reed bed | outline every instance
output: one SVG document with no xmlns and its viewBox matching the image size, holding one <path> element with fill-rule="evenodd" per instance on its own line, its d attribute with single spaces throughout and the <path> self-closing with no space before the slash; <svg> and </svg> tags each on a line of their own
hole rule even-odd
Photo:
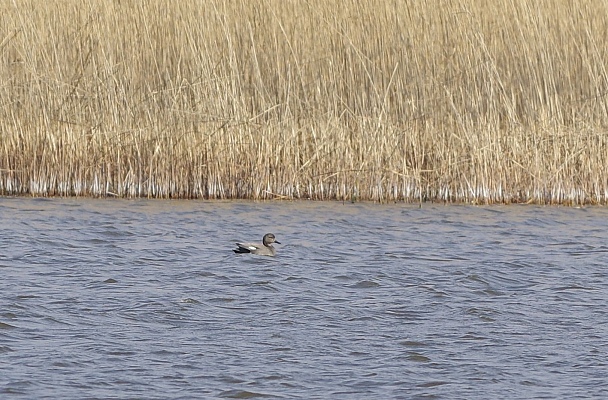
<svg viewBox="0 0 608 400">
<path fill-rule="evenodd" d="M 607 2 L 601 0 L 561 1 L 500 0 L 386 1 L 194 0 L 72 1 L 0 0 L 0 193 L 5 195 L 154 197 L 159 198 L 332 199 L 349 200 L 502 203 L 606 204 L 608 200 L 608 46 Z"/>
</svg>

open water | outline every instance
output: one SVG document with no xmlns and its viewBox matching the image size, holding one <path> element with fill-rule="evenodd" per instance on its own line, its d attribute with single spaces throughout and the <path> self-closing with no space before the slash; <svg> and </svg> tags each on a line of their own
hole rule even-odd
<svg viewBox="0 0 608 400">
<path fill-rule="evenodd" d="M 608 209 L 522 206 L 467 206 L 350 204 L 309 202 L 233 202 L 0 198 L 0 399 L 144 399 L 238 398 L 335 399 L 608 398 Z M 231 250 L 237 240 L 259 240 L 265 232 L 274 232 L 281 244 L 276 258 L 234 254 Z"/>
</svg>

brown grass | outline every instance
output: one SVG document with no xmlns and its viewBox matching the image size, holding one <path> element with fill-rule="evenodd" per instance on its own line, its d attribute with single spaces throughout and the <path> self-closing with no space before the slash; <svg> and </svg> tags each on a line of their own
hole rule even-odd
<svg viewBox="0 0 608 400">
<path fill-rule="evenodd" d="M 296 198 L 401 201 L 529 202 L 571 204 L 608 203 L 608 47 L 604 44 L 608 33 L 606 1 L 596 0 L 574 2 L 509 0 L 384 1 L 196 0 L 72 1 L 0 0 L 0 189 L 3 194 L 197 198 Z"/>
</svg>

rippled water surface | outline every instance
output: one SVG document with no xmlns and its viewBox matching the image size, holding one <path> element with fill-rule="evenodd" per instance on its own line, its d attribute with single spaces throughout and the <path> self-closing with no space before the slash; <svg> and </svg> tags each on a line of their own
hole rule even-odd
<svg viewBox="0 0 608 400">
<path fill-rule="evenodd" d="M 425 398 L 448 399 L 493 398 L 606 398 L 608 394 L 608 211 L 604 208 L 560 208 L 525 206 L 435 206 L 284 202 L 280 203 L 0 198 L 0 397 L 51 399 L 114 398 L 180 399 L 197 398 Z M 259 240 L 265 232 L 273 232 L 282 243 L 275 258 L 233 254 L 235 240 Z"/>
</svg>

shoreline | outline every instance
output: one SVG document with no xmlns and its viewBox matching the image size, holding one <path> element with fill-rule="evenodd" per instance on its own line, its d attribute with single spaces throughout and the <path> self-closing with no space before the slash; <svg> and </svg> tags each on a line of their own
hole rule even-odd
<svg viewBox="0 0 608 400">
<path fill-rule="evenodd" d="M 578 203 L 571 201 L 558 202 L 533 200 L 523 201 L 492 201 L 446 201 L 431 199 L 420 201 L 403 199 L 397 200 L 342 199 L 332 198 L 321 199 L 301 198 L 288 198 L 284 196 L 253 199 L 245 198 L 214 198 L 192 197 L 134 197 L 107 195 L 48 195 L 24 193 L 16 194 L 9 194 L 1 193 L 0 198 L 9 199 L 28 199 L 97 200 L 104 201 L 108 200 L 129 201 L 147 200 L 152 201 L 194 201 L 228 203 L 238 202 L 251 203 L 337 203 L 347 204 L 409 205 L 421 208 L 428 206 L 477 206 L 481 207 L 488 206 L 528 206 L 577 208 L 592 207 L 607 207 L 608 202 L 584 202 Z"/>
</svg>

